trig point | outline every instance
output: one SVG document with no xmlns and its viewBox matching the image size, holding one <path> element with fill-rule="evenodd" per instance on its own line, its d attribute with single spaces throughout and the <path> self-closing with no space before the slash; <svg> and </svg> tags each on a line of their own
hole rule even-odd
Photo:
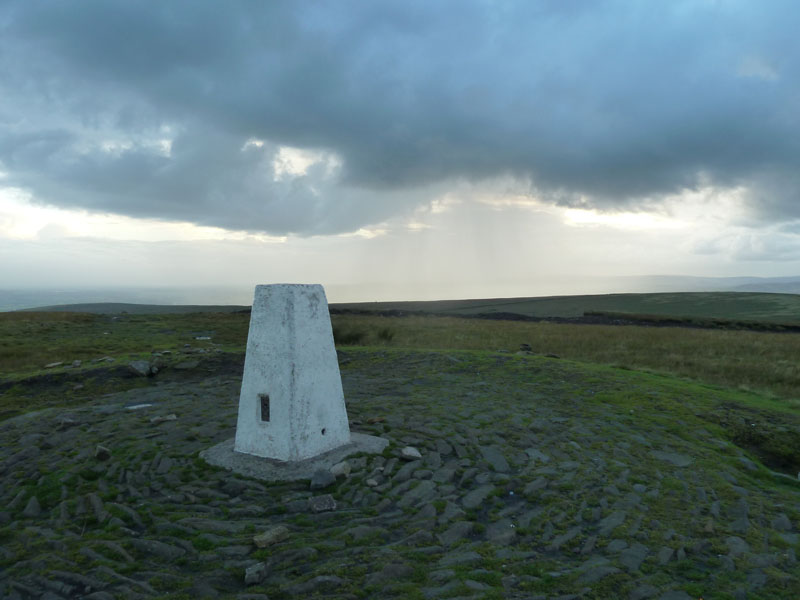
<svg viewBox="0 0 800 600">
<path fill-rule="evenodd" d="M 298 461 L 310 458 L 350 443 L 351 438 L 326 297 L 322 285 L 278 284 L 256 286 L 249 329 L 234 448 L 238 452 L 284 461 Z"/>
<path fill-rule="evenodd" d="M 200 456 L 210 463 L 244 475 L 268 481 L 308 479 L 319 470 L 328 470 L 353 453 L 381 453 L 389 443 L 387 439 L 350 431 L 326 298 L 322 285 L 277 284 L 256 286 L 251 315 L 235 437 L 200 452 Z"/>
</svg>

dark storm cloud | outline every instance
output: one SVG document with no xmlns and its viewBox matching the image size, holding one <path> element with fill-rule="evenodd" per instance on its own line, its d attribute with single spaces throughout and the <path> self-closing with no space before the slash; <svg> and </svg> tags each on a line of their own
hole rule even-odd
<svg viewBox="0 0 800 600">
<path fill-rule="evenodd" d="M 798 115 L 800 59 L 800 10 L 794 2 L 480 2 L 176 2 L 142 3 L 120 2 L 43 3 L 24 0 L 0 8 L 0 169 L 6 173 L 4 183 L 30 189 L 39 200 L 66 206 L 272 232 L 322 233 L 348 231 L 409 210 L 453 182 L 513 175 L 539 197 L 566 204 L 587 204 L 603 208 L 631 206 L 702 185 L 744 188 L 755 214 L 769 220 L 800 216 L 800 122 Z M 281 145 L 324 151 L 339 157 L 339 170 L 318 163 L 302 177 L 276 177 L 271 164 Z M 262 147 L 244 145 L 251 138 L 265 141 Z"/>
</svg>

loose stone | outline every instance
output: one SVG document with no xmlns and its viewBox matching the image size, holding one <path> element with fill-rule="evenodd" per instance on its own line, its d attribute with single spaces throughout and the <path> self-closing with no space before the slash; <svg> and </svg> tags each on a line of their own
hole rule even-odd
<svg viewBox="0 0 800 600">
<path fill-rule="evenodd" d="M 279 542 L 285 539 L 289 536 L 289 531 L 287 527 L 281 525 L 269 529 L 253 537 L 253 543 L 259 548 L 263 548 Z"/>
<path fill-rule="evenodd" d="M 729 551 L 729 556 L 734 557 L 738 556 L 745 553 L 749 552 L 749 546 L 746 541 L 741 538 L 737 536 L 731 536 L 726 538 L 725 542 L 728 547 Z"/>
<path fill-rule="evenodd" d="M 163 456 L 158 463 L 156 470 L 155 470 L 157 474 L 161 475 L 165 474 L 170 471 L 174 464 L 174 460 L 167 456 Z"/>
<path fill-rule="evenodd" d="M 455 473 L 455 469 L 450 467 L 444 466 L 434 472 L 432 476 L 432 480 L 438 483 L 447 483 L 453 480 Z"/>
<path fill-rule="evenodd" d="M 20 506 L 26 495 L 26 490 L 20 490 L 8 504 L 7 507 L 8 509 L 13 511 L 19 506 Z"/>
<path fill-rule="evenodd" d="M 462 517 L 465 515 L 465 512 L 455 504 L 449 501 L 448 500 L 442 513 L 438 519 L 439 524 L 444 524 L 454 519 Z"/>
<path fill-rule="evenodd" d="M 526 448 L 525 452 L 533 463 L 538 461 L 544 463 L 544 464 L 548 463 L 550 459 L 549 456 L 543 453 L 539 450 L 535 448 Z"/>
<path fill-rule="evenodd" d="M 441 454 L 436 451 L 432 451 L 427 453 L 424 459 L 425 464 L 429 467 L 434 470 L 439 469 L 442 465 L 442 461 Z"/>
<path fill-rule="evenodd" d="M 495 486 L 488 484 L 479 487 L 466 494 L 462 500 L 462 505 L 467 509 L 475 508 L 484 502 L 489 495 L 495 490 Z"/>
<path fill-rule="evenodd" d="M 405 446 L 401 451 L 401 457 L 405 460 L 411 461 L 421 459 L 422 456 L 418 449 L 412 446 Z"/>
<path fill-rule="evenodd" d="M 359 525 L 349 529 L 345 532 L 355 541 L 358 542 L 366 538 L 379 537 L 385 537 L 387 533 L 386 529 L 381 527 L 365 525 Z"/>
<path fill-rule="evenodd" d="M 98 523 L 101 523 L 108 519 L 110 515 L 105 509 L 102 500 L 94 493 L 90 493 L 86 496 L 89 502 L 89 503 L 93 510 L 96 519 Z"/>
<path fill-rule="evenodd" d="M 436 449 L 439 454 L 443 456 L 447 456 L 453 452 L 452 446 L 444 440 L 437 438 L 436 443 Z"/>
<path fill-rule="evenodd" d="M 496 546 L 503 546 L 515 543 L 517 532 L 516 527 L 510 519 L 502 519 L 489 525 L 486 530 L 486 539 Z"/>
<path fill-rule="evenodd" d="M 417 460 L 415 461 L 409 462 L 399 469 L 396 474 L 392 477 L 392 481 L 397 483 L 405 481 L 411 478 L 413 472 L 421 466 L 421 461 Z"/>
<path fill-rule="evenodd" d="M 261 562 L 246 568 L 244 577 L 245 585 L 255 585 L 263 581 L 267 575 L 267 566 L 265 563 Z"/>
<path fill-rule="evenodd" d="M 535 480 L 527 484 L 523 490 L 523 493 L 527 496 L 531 495 L 538 491 L 546 488 L 548 484 L 548 479 L 544 477 L 540 477 Z"/>
<path fill-rule="evenodd" d="M 308 499 L 308 507 L 311 512 L 317 513 L 336 510 L 337 506 L 336 502 L 330 494 L 324 494 L 326 495 L 316 496 Z"/>
<path fill-rule="evenodd" d="M 150 362 L 142 360 L 138 360 L 136 361 L 132 361 L 127 364 L 128 368 L 131 373 L 136 376 L 143 376 L 141 377 L 149 376 L 151 373 Z"/>
<path fill-rule="evenodd" d="M 626 511 L 617 511 L 601 520 L 599 524 L 599 534 L 602 536 L 606 536 L 619 526 L 625 521 L 627 515 Z"/>
<path fill-rule="evenodd" d="M 666 565 L 672 557 L 674 553 L 674 549 L 666 546 L 660 549 L 657 556 L 657 559 L 660 565 Z"/>
<path fill-rule="evenodd" d="M 444 532 L 438 536 L 440 542 L 445 545 L 449 546 L 465 538 L 471 534 L 474 528 L 474 524 L 469 521 L 459 521 L 454 523 Z"/>
<path fill-rule="evenodd" d="M 27 503 L 25 508 L 22 513 L 24 517 L 33 518 L 38 517 L 41 513 L 41 507 L 39 502 L 36 496 L 32 496 Z"/>
<path fill-rule="evenodd" d="M 641 544 L 637 543 L 632 546 L 622 551 L 620 555 L 620 563 L 630 571 L 637 571 L 649 552 L 648 548 Z"/>
<path fill-rule="evenodd" d="M 334 465 L 330 468 L 330 473 L 336 478 L 343 477 L 347 477 L 351 472 L 351 464 L 346 460 L 338 463 Z"/>
<path fill-rule="evenodd" d="M 484 458 L 495 471 L 504 473 L 510 470 L 509 464 L 504 456 L 497 448 L 482 446 L 480 450 Z"/>
<path fill-rule="evenodd" d="M 430 480 L 423 480 L 416 486 L 407 491 L 397 503 L 399 507 L 413 506 L 433 499 L 436 492 L 436 484 Z"/>
</svg>

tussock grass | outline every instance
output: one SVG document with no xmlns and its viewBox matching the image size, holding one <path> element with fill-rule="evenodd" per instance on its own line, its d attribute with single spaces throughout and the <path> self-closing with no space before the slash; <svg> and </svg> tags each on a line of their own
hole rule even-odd
<svg viewBox="0 0 800 600">
<path fill-rule="evenodd" d="M 399 318 L 364 315 L 333 315 L 332 320 L 338 344 L 420 349 L 460 349 L 517 351 L 522 343 L 529 344 L 535 354 L 554 354 L 563 358 L 679 376 L 699 382 L 758 393 L 791 401 L 789 405 L 800 408 L 800 334 L 744 331 L 626 326 L 580 325 L 416 316 Z M 0 313 L 0 380 L 36 373 L 46 364 L 57 361 L 88 360 L 106 355 L 118 357 L 157 350 L 181 350 L 186 343 L 196 347 L 213 346 L 227 351 L 244 352 L 250 315 L 238 313 L 202 313 L 147 315 L 107 315 L 57 312 L 49 313 Z M 208 336 L 211 340 L 202 341 L 195 338 Z"/>
<path fill-rule="evenodd" d="M 86 361 L 107 355 L 118 357 L 138 353 L 149 353 L 155 350 L 178 350 L 186 344 L 201 347 L 217 344 L 224 349 L 244 349 L 250 316 L 246 314 L 203 313 L 151 315 L 109 315 L 62 312 L 19 312 L 0 313 L 0 379 L 34 372 L 49 363 L 57 362 Z M 211 340 L 195 340 L 203 335 Z"/>
<path fill-rule="evenodd" d="M 698 329 L 625 326 L 580 325 L 463 319 L 445 317 L 386 317 L 333 315 L 335 327 L 368 332 L 361 341 L 366 345 L 389 345 L 402 348 L 501 350 L 517 351 L 522 343 L 530 344 L 532 351 L 538 354 L 554 354 L 560 357 L 626 368 L 676 375 L 705 383 L 760 393 L 795 401 L 794 405 L 800 407 L 800 335 L 744 331 L 723 331 Z M 378 332 L 389 328 L 393 333 L 391 340 L 379 339 Z"/>
</svg>

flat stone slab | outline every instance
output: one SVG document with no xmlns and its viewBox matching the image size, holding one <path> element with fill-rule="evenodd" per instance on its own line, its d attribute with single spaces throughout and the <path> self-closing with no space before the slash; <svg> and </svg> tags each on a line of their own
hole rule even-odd
<svg viewBox="0 0 800 600">
<path fill-rule="evenodd" d="M 351 442 L 320 455 L 300 461 L 283 461 L 246 454 L 234 451 L 234 437 L 199 453 L 199 456 L 212 465 L 224 468 L 239 474 L 265 481 L 286 481 L 311 479 L 315 471 L 329 469 L 349 456 L 357 453 L 380 454 L 389 445 L 389 440 L 380 437 L 350 432 Z"/>
</svg>

